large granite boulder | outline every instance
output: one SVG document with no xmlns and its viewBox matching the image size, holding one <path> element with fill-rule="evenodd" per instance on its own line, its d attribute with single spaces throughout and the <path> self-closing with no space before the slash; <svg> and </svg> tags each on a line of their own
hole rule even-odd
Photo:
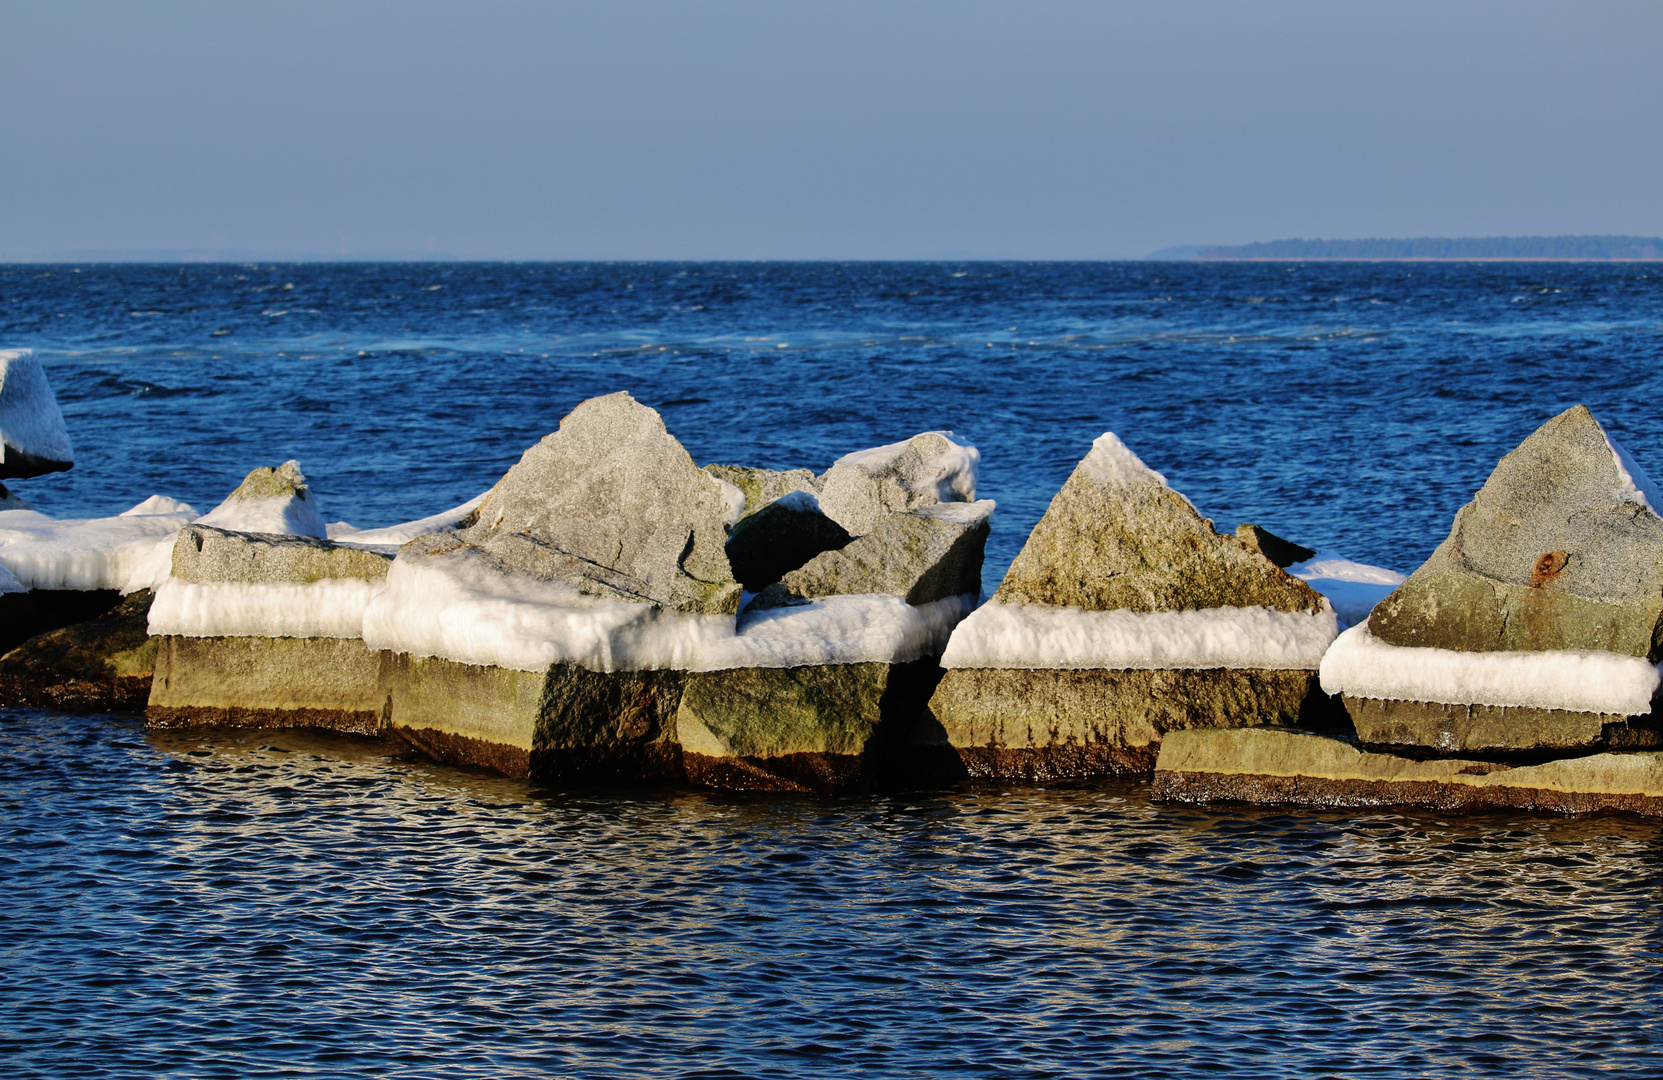
<svg viewBox="0 0 1663 1080">
<path fill-rule="evenodd" d="M 1288 574 L 1261 550 L 1259 539 L 1224 535 L 1112 434 L 1104 434 L 1076 468 L 1022 548 L 992 600 L 958 626 L 942 661 L 947 669 L 914 741 L 972 776 L 1036 781 L 1150 772 L 1163 735 L 1180 728 L 1328 720 L 1327 700 L 1314 691 L 1316 664 L 1337 630 L 1333 612 L 1321 595 Z"/>
<path fill-rule="evenodd" d="M 32 350 L 0 350 L 0 479 L 25 478 L 71 469 L 74 456 L 63 417 L 42 366 Z"/>
<path fill-rule="evenodd" d="M 675 611 L 735 615 L 741 592 L 724 549 L 728 529 L 741 509 L 737 492 L 697 466 L 655 411 L 622 392 L 584 401 L 562 420 L 559 429 L 525 452 L 480 506 L 478 523 L 457 533 L 456 542 L 475 549 L 506 573 L 520 573 L 544 580 L 561 579 L 587 595 L 658 605 Z"/>
<path fill-rule="evenodd" d="M 1443 810 L 1502 808 L 1572 813 L 1617 810 L 1663 816 L 1663 751 L 1649 750 L 1604 752 L 1527 764 L 1476 761 L 1463 758 L 1425 758 L 1367 751 L 1349 737 L 1274 727 L 1174 731 L 1161 746 L 1151 793 L 1158 800 L 1200 803 L 1227 802 L 1328 807 L 1422 806 Z"/>
<path fill-rule="evenodd" d="M 383 714 L 392 730 L 432 756 L 552 782 L 680 781 L 751 788 L 837 790 L 868 783 L 881 771 L 875 748 L 900 742 L 893 734 L 919 711 L 950 627 L 972 604 L 990 503 L 965 521 L 885 511 L 868 521 L 870 536 L 856 536 L 820 507 L 821 479 L 807 472 L 712 466 L 699 471 L 653 412 L 621 394 L 585 402 L 503 479 L 481 506 L 477 523 L 454 533 L 417 539 L 399 550 L 384 593 L 365 614 L 365 640 L 386 652 L 382 670 Z M 739 614 L 741 587 L 764 590 L 785 578 L 801 585 L 774 607 L 760 603 Z M 934 507 L 941 502 L 939 475 L 911 506 Z M 908 560 L 899 570 L 877 565 L 884 550 Z"/>
<path fill-rule="evenodd" d="M 148 616 L 156 658 L 146 714 L 152 728 L 207 724 L 253 727 L 318 727 L 363 734 L 377 733 L 382 726 L 381 657 L 362 642 L 363 611 L 381 590 L 391 562 L 387 555 L 310 536 L 234 532 L 199 523 L 181 529 L 174 544 L 171 576 L 160 585 Z"/>
<path fill-rule="evenodd" d="M 1449 536 L 1425 563 L 1374 609 L 1366 624 L 1347 630 L 1323 662 L 1323 686 L 1342 695 L 1365 746 L 1497 757 L 1600 749 L 1656 734 L 1630 734 L 1655 725 L 1652 706 L 1659 682 L 1655 665 L 1663 654 L 1663 499 L 1641 469 L 1582 405 L 1549 420 L 1502 459 L 1473 500 L 1457 512 Z"/>
</svg>

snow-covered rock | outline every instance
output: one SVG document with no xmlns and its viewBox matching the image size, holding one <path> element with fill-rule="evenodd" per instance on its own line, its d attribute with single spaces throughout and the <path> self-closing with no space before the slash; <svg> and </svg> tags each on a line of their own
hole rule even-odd
<svg viewBox="0 0 1663 1080">
<path fill-rule="evenodd" d="M 1222 535 L 1112 432 L 1096 439 L 1025 543 L 993 598 L 956 628 L 941 663 L 948 669 L 930 701 L 930 721 L 917 737 L 922 744 L 951 749 L 971 775 L 1037 780 L 1151 770 L 1162 734 L 1174 728 L 1298 721 L 1307 706 L 1319 661 L 1338 629 L 1335 613 L 1324 597 L 1279 567 L 1262 549 L 1270 534 Z"/>
<path fill-rule="evenodd" d="M 875 530 L 886 515 L 941 503 L 976 501 L 976 486 L 980 455 L 976 448 L 959 440 L 950 432 L 925 432 L 904 441 L 843 455 L 818 480 L 820 509 L 855 537 Z"/>
<path fill-rule="evenodd" d="M 135 571 L 151 556 L 158 543 L 169 544 L 174 533 L 195 516 L 191 508 L 175 500 L 154 496 L 118 516 L 94 519 L 55 519 L 32 510 L 0 510 L 0 564 L 26 588 L 44 590 L 123 590 Z"/>
<path fill-rule="evenodd" d="M 42 366 L 32 350 L 0 350 L 0 478 L 25 478 L 68 469 L 74 465 L 74 455 L 63 417 Z"/>
<path fill-rule="evenodd" d="M 1656 486 L 1634 460 L 1580 404 L 1549 420 L 1500 461 L 1482 488 L 1455 516 L 1450 535 L 1424 564 L 1333 646 L 1323 664 L 1323 687 L 1342 695 L 1366 744 L 1489 754 L 1607 745 L 1614 723 L 1628 729 L 1657 726 L 1651 714 L 1663 628 L 1663 525 Z M 1586 733 L 1581 743 L 1564 741 L 1572 728 Z M 1562 714 L 1590 714 L 1577 722 Z"/>
</svg>

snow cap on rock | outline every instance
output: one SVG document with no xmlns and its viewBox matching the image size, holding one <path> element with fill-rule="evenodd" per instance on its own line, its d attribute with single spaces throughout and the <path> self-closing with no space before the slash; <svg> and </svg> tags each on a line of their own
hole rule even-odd
<svg viewBox="0 0 1663 1080">
<path fill-rule="evenodd" d="M 318 510 L 298 462 L 290 460 L 275 468 L 267 467 L 254 469 L 225 500 L 207 514 L 198 519 L 199 523 L 231 531 L 322 537 L 327 536 L 327 526 Z"/>
<path fill-rule="evenodd" d="M 0 351 L 0 478 L 25 478 L 68 469 L 73 467 L 74 457 L 64 420 L 43 368 L 31 349 Z"/>
</svg>

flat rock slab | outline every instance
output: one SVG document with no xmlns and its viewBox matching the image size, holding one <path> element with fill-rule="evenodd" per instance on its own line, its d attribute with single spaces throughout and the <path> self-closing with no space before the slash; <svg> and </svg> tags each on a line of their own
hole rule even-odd
<svg viewBox="0 0 1663 1080">
<path fill-rule="evenodd" d="M 323 580 L 346 578 L 374 581 L 386 578 L 392 556 L 308 536 L 239 532 L 193 523 L 181 529 L 175 541 L 172 559 L 172 575 L 184 581 L 198 584 L 225 583 L 307 584 Z"/>
<path fill-rule="evenodd" d="M 1349 739 L 1282 728 L 1256 727 L 1175 732 L 1163 742 L 1151 792 L 1156 799 L 1197 803 L 1220 802 L 1331 807 L 1422 806 L 1451 811 L 1492 807 L 1576 813 L 1613 809 L 1663 816 L 1663 751 L 1610 752 L 1514 767 L 1465 759 L 1420 760 L 1361 750 Z"/>
<path fill-rule="evenodd" d="M 1342 695 L 1344 706 L 1352 720 L 1359 744 L 1370 749 L 1424 750 L 1453 755 L 1519 755 L 1595 749 L 1641 749 L 1663 747 L 1663 736 L 1650 717 L 1632 718 L 1620 715 L 1537 708 L 1388 700 Z"/>
<path fill-rule="evenodd" d="M 1299 670 L 1052 670 L 967 668 L 948 670 L 935 690 L 914 741 L 953 748 L 969 776 L 1036 782 L 1152 773 L 1163 739 L 1170 733 L 1196 727 L 1231 727 L 1275 721 L 1293 725 L 1315 714 L 1315 672 Z"/>
<path fill-rule="evenodd" d="M 382 659 L 360 640 L 339 638 L 191 637 L 163 635 L 156 638 L 155 674 L 146 711 L 147 726 L 160 728 L 205 725 L 248 727 L 313 727 L 358 734 L 378 734 L 382 726 L 383 700 L 378 687 Z"/>
</svg>

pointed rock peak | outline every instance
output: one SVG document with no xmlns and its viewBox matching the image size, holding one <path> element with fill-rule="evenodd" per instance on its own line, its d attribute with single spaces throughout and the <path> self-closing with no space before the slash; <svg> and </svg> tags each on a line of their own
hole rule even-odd
<svg viewBox="0 0 1663 1080">
<path fill-rule="evenodd" d="M 306 479 L 296 460 L 291 459 L 276 467 L 262 467 L 251 471 L 228 498 L 232 500 L 243 500 L 297 497 L 305 498 L 309 496 Z"/>
<path fill-rule="evenodd" d="M 1389 644 L 1475 651 L 1607 651 L 1656 659 L 1663 636 L 1663 520 L 1655 511 L 1663 500 L 1645 472 L 1608 434 L 1585 406 L 1578 405 L 1550 419 L 1501 459 L 1475 497 L 1455 515 L 1450 534 L 1428 560 L 1370 614 L 1371 633 Z"/>
<path fill-rule="evenodd" d="M 1257 548 L 1233 536 L 1221 536 L 1181 493 L 1148 467 L 1111 432 L 1100 436 L 1054 499 L 1013 562 L 994 599 L 1001 603 L 1034 604 L 1098 611 L 1121 609 L 1146 612 L 1261 606 L 1283 611 L 1320 611 L 1324 602 L 1314 591 L 1286 573 Z"/>
<path fill-rule="evenodd" d="M 728 530 L 744 507 L 743 491 L 735 485 L 697 467 L 656 411 L 621 392 L 583 401 L 562 419 L 558 429 L 530 448 L 492 490 L 462 539 L 487 553 L 502 571 L 567 582 L 591 594 L 714 614 L 736 612 L 740 590 L 724 548 Z"/>
<path fill-rule="evenodd" d="M 1112 432 L 1106 432 L 1094 441 L 1091 450 L 1075 470 L 1101 485 L 1128 487 L 1146 484 L 1170 487 L 1164 475 L 1151 469 Z"/>
<path fill-rule="evenodd" d="M 1518 508 L 1549 503 L 1571 509 L 1588 509 L 1619 502 L 1643 506 L 1657 515 L 1663 506 L 1663 494 L 1641 466 L 1604 428 L 1585 405 L 1576 405 L 1546 422 L 1500 461 L 1477 496 L 1480 503 L 1499 503 Z"/>
<path fill-rule="evenodd" d="M 201 523 L 232 531 L 323 537 L 327 536 L 327 526 L 316 506 L 304 476 L 297 462 L 291 459 L 276 468 L 266 467 L 254 469 L 229 496 L 210 512 L 197 520 Z"/>
<path fill-rule="evenodd" d="M 0 478 L 26 478 L 72 468 L 74 457 L 64 420 L 43 368 L 33 350 L 0 350 Z"/>
<path fill-rule="evenodd" d="M 1655 483 L 1645 471 L 1611 435 L 1601 426 L 1618 471 L 1623 501 L 1634 502 L 1645 506 L 1654 513 L 1663 516 L 1663 497 Z"/>
</svg>

